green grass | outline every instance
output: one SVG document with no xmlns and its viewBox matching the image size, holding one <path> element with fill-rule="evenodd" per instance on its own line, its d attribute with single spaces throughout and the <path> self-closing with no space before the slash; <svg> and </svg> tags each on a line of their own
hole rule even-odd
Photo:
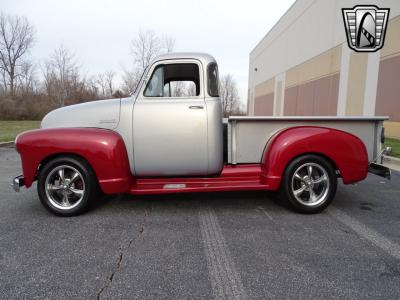
<svg viewBox="0 0 400 300">
<path fill-rule="evenodd" d="M 389 138 L 385 138 L 385 142 L 384 145 L 392 147 L 392 153 L 389 155 L 391 156 L 400 158 L 400 141 L 399 139 Z"/>
<path fill-rule="evenodd" d="M 0 121 L 0 142 L 14 141 L 16 136 L 20 133 L 24 131 L 32 129 L 36 129 L 40 127 L 40 121 Z"/>
</svg>

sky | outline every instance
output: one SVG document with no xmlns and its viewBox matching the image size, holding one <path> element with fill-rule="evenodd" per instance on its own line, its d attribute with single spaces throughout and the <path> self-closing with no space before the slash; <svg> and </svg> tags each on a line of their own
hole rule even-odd
<svg viewBox="0 0 400 300">
<path fill-rule="evenodd" d="M 25 15 L 36 29 L 36 40 L 30 54 L 33 60 L 38 64 L 50 56 L 53 51 L 62 44 L 74 54 L 83 74 L 89 76 L 111 70 L 121 74 L 123 69 L 129 69 L 134 62 L 130 54 L 130 44 L 140 30 L 152 30 L 160 35 L 168 35 L 175 38 L 175 51 L 185 51 L 205 52 L 214 56 L 218 62 L 220 74 L 231 73 L 238 84 L 241 99 L 245 102 L 247 98 L 248 66 L 250 52 L 267 33 L 292 4 L 295 0 L 281 0 L 277 1 L 265 0 L 248 0 L 244 1 L 226 0 L 167 0 L 138 1 L 128 0 L 70 0 L 66 1 L 50 0 L 0 0 L 0 13 Z"/>
</svg>

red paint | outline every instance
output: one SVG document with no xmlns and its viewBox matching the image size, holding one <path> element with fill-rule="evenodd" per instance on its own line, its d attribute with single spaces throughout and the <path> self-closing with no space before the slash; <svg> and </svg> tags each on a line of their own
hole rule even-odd
<svg viewBox="0 0 400 300">
<path fill-rule="evenodd" d="M 214 177 L 182 178 L 155 178 L 137 179 L 129 192 L 132 194 L 161 194 L 172 193 L 195 192 L 227 191 L 246 190 L 267 190 L 269 186 L 262 184 L 260 180 L 261 168 L 259 164 L 247 164 L 234 166 L 230 165 L 225 166 L 220 176 Z M 184 184 L 184 187 L 166 188 L 163 187 L 168 184 Z"/>
<path fill-rule="evenodd" d="M 303 126 L 288 128 L 277 133 L 268 143 L 262 157 L 262 182 L 266 184 L 273 190 L 279 189 L 281 178 L 288 163 L 295 158 L 303 154 L 310 153 L 319 154 L 330 158 L 336 165 L 340 172 L 345 184 L 353 183 L 362 180 L 367 176 L 368 170 L 368 157 L 366 148 L 363 142 L 357 137 L 353 135 L 339 130 L 328 128 L 308 126 Z"/>
<path fill-rule="evenodd" d="M 17 137 L 16 147 L 21 156 L 23 173 L 26 187 L 30 187 L 36 176 L 36 173 L 40 163 L 47 158 L 57 154 L 73 154 L 78 155 L 87 160 L 92 167 L 99 181 L 100 186 L 104 193 L 110 194 L 127 192 L 129 189 L 133 180 L 129 167 L 129 163 L 124 142 L 119 134 L 110 130 L 90 128 L 56 128 L 54 129 L 42 129 L 24 132 Z"/>
<path fill-rule="evenodd" d="M 123 193 L 128 192 L 134 194 L 154 194 L 186 192 L 224 191 L 247 190 L 275 190 L 279 188 L 282 175 L 289 162 L 297 156 L 308 153 L 313 153 L 323 155 L 331 159 L 336 165 L 340 171 L 345 184 L 362 180 L 367 176 L 368 166 L 368 158 L 366 148 L 360 139 L 348 133 L 333 129 L 308 126 L 302 126 L 282 130 L 270 139 L 264 151 L 261 164 L 229 165 L 225 166 L 220 176 L 213 177 L 179 178 L 134 178 L 130 171 L 128 158 L 125 145 L 120 135 L 110 130 L 90 128 L 75 128 L 43 129 L 25 132 L 17 137 L 16 147 L 21 156 L 25 185 L 29 188 L 35 179 L 39 165 L 46 159 L 55 155 L 73 154 L 78 155 L 87 160 L 92 167 L 99 181 L 100 186 L 104 193 L 109 194 Z M 166 188 L 166 184 L 181 184 L 182 186 Z"/>
</svg>

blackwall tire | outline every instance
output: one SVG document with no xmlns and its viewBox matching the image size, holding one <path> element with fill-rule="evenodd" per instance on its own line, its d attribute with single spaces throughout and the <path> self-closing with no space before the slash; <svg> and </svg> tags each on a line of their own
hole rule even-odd
<svg viewBox="0 0 400 300">
<path fill-rule="evenodd" d="M 64 156 L 52 159 L 40 168 L 37 187 L 39 198 L 44 207 L 54 214 L 61 216 L 73 216 L 78 215 L 88 210 L 95 199 L 99 194 L 99 189 L 97 179 L 90 165 L 82 158 L 70 156 Z"/>
<path fill-rule="evenodd" d="M 318 213 L 324 210 L 333 200 L 337 189 L 337 178 L 334 167 L 332 165 L 328 160 L 321 156 L 315 155 L 303 155 L 290 162 L 285 171 L 281 188 L 281 193 L 291 208 L 297 212 L 310 214 L 314 213 Z"/>
</svg>

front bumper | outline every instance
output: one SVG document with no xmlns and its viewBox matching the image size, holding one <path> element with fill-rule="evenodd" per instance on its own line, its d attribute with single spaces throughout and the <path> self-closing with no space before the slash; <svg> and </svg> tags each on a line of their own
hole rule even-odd
<svg viewBox="0 0 400 300">
<path fill-rule="evenodd" d="M 19 192 L 21 187 L 25 185 L 24 180 L 24 179 L 23 175 L 18 175 L 20 176 L 15 177 L 12 182 L 12 186 L 15 191 L 15 192 Z"/>
</svg>

